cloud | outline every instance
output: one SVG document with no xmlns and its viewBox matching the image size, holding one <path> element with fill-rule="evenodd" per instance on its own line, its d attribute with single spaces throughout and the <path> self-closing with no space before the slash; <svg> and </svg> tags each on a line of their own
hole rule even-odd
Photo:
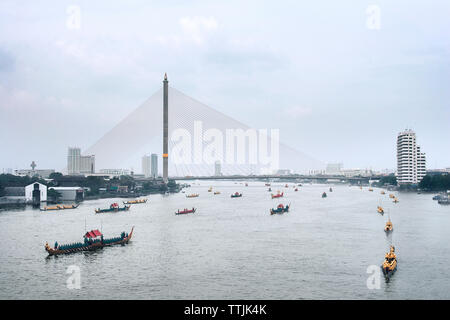
<svg viewBox="0 0 450 320">
<path fill-rule="evenodd" d="M 213 17 L 208 17 L 197 16 L 193 17 L 184 17 L 179 20 L 179 24 L 180 24 L 183 32 L 187 39 L 191 40 L 195 43 L 200 45 L 204 43 L 207 37 L 212 33 L 218 29 L 218 24 L 217 20 Z"/>
</svg>

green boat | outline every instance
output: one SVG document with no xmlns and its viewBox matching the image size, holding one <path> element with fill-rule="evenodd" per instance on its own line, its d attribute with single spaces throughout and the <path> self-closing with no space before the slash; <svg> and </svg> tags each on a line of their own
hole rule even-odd
<svg viewBox="0 0 450 320">
<path fill-rule="evenodd" d="M 95 213 L 115 212 L 122 211 L 128 211 L 130 207 L 130 205 L 126 205 L 123 207 L 119 207 L 118 203 L 114 203 L 110 205 L 110 208 L 106 209 L 99 209 L 101 208 L 95 209 Z"/>
<path fill-rule="evenodd" d="M 235 193 L 231 195 L 231 199 L 232 198 L 242 197 L 242 193 L 235 192 Z"/>
<path fill-rule="evenodd" d="M 275 209 L 270 209 L 270 213 L 271 215 L 276 214 L 282 214 L 289 211 L 290 205 L 291 204 L 284 206 L 283 204 L 279 204 L 277 208 Z"/>
</svg>

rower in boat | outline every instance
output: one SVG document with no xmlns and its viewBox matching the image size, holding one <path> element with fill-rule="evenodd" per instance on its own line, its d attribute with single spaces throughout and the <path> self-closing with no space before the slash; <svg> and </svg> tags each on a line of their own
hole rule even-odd
<svg viewBox="0 0 450 320">
<path fill-rule="evenodd" d="M 277 193 L 278 194 L 273 195 L 275 194 L 271 194 L 272 199 L 277 198 L 283 197 L 284 196 L 284 192 L 282 193 L 281 194 L 279 190 Z"/>
<path fill-rule="evenodd" d="M 73 204 L 71 205 L 58 205 L 47 207 L 46 205 L 45 207 L 40 209 L 42 211 L 50 211 L 61 210 L 70 209 L 74 209 L 78 208 L 79 204 Z"/>
<path fill-rule="evenodd" d="M 377 206 L 377 212 L 383 215 L 384 214 L 384 210 L 381 206 Z"/>
<path fill-rule="evenodd" d="M 322 198 L 326 198 L 327 196 L 326 192 L 323 192 L 322 197 Z"/>
<path fill-rule="evenodd" d="M 373 189 L 371 188 L 369 188 L 368 191 L 373 192 Z"/>
<path fill-rule="evenodd" d="M 395 195 L 393 194 L 389 194 L 389 198 L 394 199 L 395 197 Z"/>
<path fill-rule="evenodd" d="M 387 233 L 391 232 L 392 230 L 393 232 L 393 225 L 390 219 L 386 222 L 386 224 L 384 230 Z"/>
<path fill-rule="evenodd" d="M 185 196 L 188 198 L 194 198 L 199 196 L 199 194 L 190 194 Z"/>
<path fill-rule="evenodd" d="M 333 190 L 330 186 L 329 191 L 329 192 L 333 192 Z"/>
<path fill-rule="evenodd" d="M 289 211 L 290 205 L 291 204 L 284 206 L 283 204 L 279 204 L 276 209 L 270 209 L 270 213 L 271 215 L 276 214 L 282 214 Z"/>
<path fill-rule="evenodd" d="M 245 186 L 248 187 L 248 183 L 245 183 Z"/>
<path fill-rule="evenodd" d="M 220 191 L 216 191 L 215 193 L 214 191 L 214 195 L 219 195 L 220 193 Z"/>
<path fill-rule="evenodd" d="M 289 187 L 288 184 L 285 184 L 285 187 L 288 188 Z"/>
<path fill-rule="evenodd" d="M 124 232 L 123 231 L 119 237 L 105 239 L 102 233 L 98 230 L 92 230 L 88 232 L 84 235 L 84 242 L 77 242 L 65 245 L 59 245 L 57 241 L 52 249 L 47 241 L 44 247 L 49 256 L 79 252 L 84 251 L 91 251 L 96 250 L 101 248 L 118 244 L 127 244 L 132 237 L 134 226 L 129 234 Z"/>
<path fill-rule="evenodd" d="M 265 183 L 265 186 L 270 186 L 272 184 L 269 183 Z"/>
<path fill-rule="evenodd" d="M 393 200 L 393 203 L 398 203 L 399 202 L 398 198 L 395 197 Z"/>
<path fill-rule="evenodd" d="M 195 213 L 196 209 L 195 208 L 189 209 L 186 208 L 180 211 L 179 208 L 177 212 L 175 212 L 176 215 L 183 214 Z"/>
<path fill-rule="evenodd" d="M 298 190 L 298 188 L 295 188 L 294 191 L 297 192 Z"/>
<path fill-rule="evenodd" d="M 395 272 L 397 268 L 397 258 L 395 252 L 395 247 L 391 245 L 390 248 L 390 252 L 386 253 L 384 263 L 383 261 L 382 267 L 383 273 L 385 276 L 386 280 L 389 280 L 390 278 Z"/>
<path fill-rule="evenodd" d="M 272 190 L 269 186 L 268 191 L 269 192 L 273 191 Z"/>
<path fill-rule="evenodd" d="M 143 199 L 138 199 L 126 201 L 122 202 L 125 204 L 139 204 L 146 203 L 147 201 L 147 199 L 145 198 Z"/>
<path fill-rule="evenodd" d="M 235 192 L 235 193 L 231 195 L 231 199 L 232 198 L 242 197 L 242 193 Z"/>
<path fill-rule="evenodd" d="M 96 214 L 97 213 L 113 212 L 124 211 L 128 211 L 130 207 L 130 205 L 124 205 L 124 207 L 119 207 L 118 203 L 112 203 L 108 209 L 99 209 L 101 208 L 95 209 Z"/>
<path fill-rule="evenodd" d="M 211 186 L 208 190 L 208 192 L 212 192 L 212 188 Z"/>
<path fill-rule="evenodd" d="M 383 195 L 385 194 L 385 191 L 382 190 L 380 193 Z"/>
</svg>

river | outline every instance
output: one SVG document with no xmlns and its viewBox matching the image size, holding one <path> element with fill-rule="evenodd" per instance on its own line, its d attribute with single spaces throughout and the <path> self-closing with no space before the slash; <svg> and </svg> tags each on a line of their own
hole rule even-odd
<svg viewBox="0 0 450 320">
<path fill-rule="evenodd" d="M 450 207 L 437 204 L 431 194 L 395 193 L 400 201 L 395 204 L 376 187 L 373 192 L 346 185 L 332 185 L 333 192 L 328 191 L 329 185 L 305 184 L 295 193 L 292 182 L 287 189 L 283 183 L 272 183 L 272 191 L 285 191 L 284 198 L 272 200 L 263 182 L 248 182 L 248 186 L 235 181 L 197 181 L 183 193 L 164 195 L 149 195 L 147 203 L 133 205 L 128 212 L 95 214 L 93 209 L 108 207 L 114 200 L 122 204 L 123 199 L 102 199 L 82 202 L 78 209 L 43 212 L 30 208 L 0 212 L 0 299 L 7 299 L 450 299 Z M 106 237 L 119 236 L 122 231 L 128 232 L 135 226 L 133 238 L 129 245 L 112 247 L 94 252 L 86 252 L 48 258 L 43 246 L 47 240 L 51 246 L 57 240 L 60 244 L 81 241 L 86 225 L 88 230 L 100 228 Z M 391 243 L 395 245 L 398 258 L 398 269 L 389 282 L 385 281 L 379 268 Z M 69 288 L 66 282 L 73 268 L 79 270 L 80 288 Z M 280 215 L 269 215 L 269 209 L 280 203 L 291 204 L 290 212 Z M 174 215 L 176 209 L 197 207 L 196 214 Z M 389 215 L 395 228 L 388 237 L 383 229 Z M 383 216 L 376 212 L 377 205 L 383 206 L 387 212 Z M 229 198 L 236 191 L 244 193 L 242 198 Z M 200 193 L 199 198 L 185 198 L 188 193 Z M 207 190 L 211 186 L 222 194 L 215 195 Z M 327 199 L 320 196 L 325 190 L 328 195 Z"/>
</svg>

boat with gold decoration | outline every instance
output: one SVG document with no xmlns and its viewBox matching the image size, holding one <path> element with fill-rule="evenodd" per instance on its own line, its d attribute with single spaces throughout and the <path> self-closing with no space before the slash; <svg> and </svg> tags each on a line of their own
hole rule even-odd
<svg viewBox="0 0 450 320">
<path fill-rule="evenodd" d="M 185 198 L 192 198 L 199 197 L 199 194 L 190 194 L 185 196 L 187 197 Z"/>
<path fill-rule="evenodd" d="M 394 274 L 397 269 L 397 258 L 395 252 L 395 247 L 391 245 L 390 247 L 390 251 L 385 255 L 385 259 L 382 265 L 382 270 L 384 275 L 387 280 L 389 280 L 392 275 Z"/>
<path fill-rule="evenodd" d="M 390 219 L 386 222 L 386 224 L 384 230 L 387 233 L 391 233 L 389 232 L 393 231 L 393 225 Z"/>
<path fill-rule="evenodd" d="M 377 206 L 377 212 L 383 215 L 384 214 L 384 210 L 381 206 Z"/>
<path fill-rule="evenodd" d="M 48 206 L 44 206 L 46 207 L 39 209 L 42 211 L 55 211 L 59 210 L 74 209 L 78 208 L 79 204 L 74 204 L 70 205 L 62 205 Z"/>
<path fill-rule="evenodd" d="M 138 199 L 126 201 L 122 202 L 125 204 L 139 204 L 146 203 L 147 201 L 147 199 L 145 198 L 141 199 Z"/>
</svg>

